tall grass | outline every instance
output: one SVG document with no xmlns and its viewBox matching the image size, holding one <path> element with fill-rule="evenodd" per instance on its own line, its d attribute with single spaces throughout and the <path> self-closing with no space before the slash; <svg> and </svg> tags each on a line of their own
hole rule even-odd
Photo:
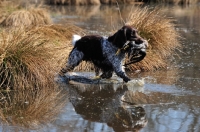
<svg viewBox="0 0 200 132">
<path fill-rule="evenodd" d="M 149 46 L 147 50 L 147 56 L 140 62 L 133 64 L 128 67 L 130 70 L 134 70 L 139 69 L 145 71 L 149 71 L 156 70 L 160 68 L 167 68 L 168 64 L 170 64 L 169 62 L 169 58 L 176 54 L 175 50 L 181 47 L 179 34 L 175 29 L 175 24 L 173 23 L 173 19 L 168 18 L 162 14 L 159 14 L 159 9 L 156 9 L 150 10 L 146 7 L 144 8 L 138 8 L 135 10 L 130 12 L 130 16 L 128 17 L 126 25 L 130 25 L 138 29 L 140 35 L 147 40 L 148 40 Z"/>
<path fill-rule="evenodd" d="M 20 7 L 16 4 L 11 3 L 13 2 L 5 1 L 0 1 L 0 24 L 5 20 L 8 15 L 15 11 L 20 9 Z"/>
<path fill-rule="evenodd" d="M 5 17 L 5 19 L 2 23 L 3 26 L 8 27 L 19 27 L 23 26 L 26 27 L 31 26 L 42 25 L 51 24 L 52 22 L 49 14 L 45 9 L 37 8 L 31 8 L 33 9 L 25 10 L 20 10 L 12 12 L 9 16 L 8 15 L 6 19 Z"/>
<path fill-rule="evenodd" d="M 5 32 L 0 33 L 0 71 L 0 88 L 7 89 L 30 89 L 43 88 L 47 87 L 48 88 L 52 88 L 53 86 L 54 75 L 60 70 L 59 68 L 63 65 L 66 60 L 70 47 L 69 48 L 70 43 L 69 38 L 70 36 L 70 41 L 73 33 L 79 34 L 81 33 L 81 29 L 75 26 L 69 25 L 64 26 L 58 25 L 48 25 L 46 26 L 41 26 L 30 29 L 23 30 L 21 28 L 17 30 L 12 30 L 8 32 L 4 31 Z"/>
<path fill-rule="evenodd" d="M 91 5 L 106 4 L 116 4 L 116 0 L 45 0 L 45 3 L 49 4 L 58 5 Z M 125 4 L 125 3 L 129 4 L 137 2 L 139 0 L 117 0 L 118 3 L 122 3 Z"/>
<path fill-rule="evenodd" d="M 88 5 L 105 4 L 116 4 L 116 1 L 116 0 L 43 0 L 46 1 L 44 2 L 48 4 L 59 5 Z M 148 2 L 155 3 L 163 3 L 180 4 L 195 4 L 199 2 L 199 0 L 117 0 L 117 2 L 120 4 L 137 4 L 150 3 Z"/>
<path fill-rule="evenodd" d="M 154 0 L 150 2 L 152 2 L 166 3 L 179 4 L 198 4 L 196 3 L 200 2 L 199 0 Z"/>
</svg>

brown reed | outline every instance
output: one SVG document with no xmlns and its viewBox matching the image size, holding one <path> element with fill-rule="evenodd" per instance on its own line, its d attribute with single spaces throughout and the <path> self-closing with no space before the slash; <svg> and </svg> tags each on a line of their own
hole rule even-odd
<svg viewBox="0 0 200 132">
<path fill-rule="evenodd" d="M 196 4 L 200 1 L 198 0 L 154 0 L 150 2 L 154 2 L 165 3 L 180 4 Z"/>
<path fill-rule="evenodd" d="M 0 84 L 0 88 L 7 89 L 31 89 L 47 87 L 53 87 L 54 76 L 60 69 L 60 68 L 65 62 L 68 55 L 71 43 L 69 44 L 73 33 L 80 34 L 82 33 L 81 29 L 72 25 L 60 26 L 62 25 L 48 25 L 44 26 L 40 26 L 30 29 L 26 29 L 24 30 L 21 28 L 17 30 L 10 30 L 9 32 L 5 32 L 0 33 L 1 37 L 0 38 L 0 46 L 1 44 L 0 53 Z"/>
<path fill-rule="evenodd" d="M 2 23 L 3 26 L 8 27 L 22 27 L 20 26 L 27 27 L 31 26 L 42 25 L 51 24 L 52 22 L 49 14 L 45 9 L 37 8 L 31 8 L 33 9 L 26 10 L 22 9 L 24 10 L 18 10 L 11 13 Z"/>
<path fill-rule="evenodd" d="M 159 14 L 159 9 L 155 8 L 157 9 L 150 10 L 146 7 L 144 8 L 137 8 L 136 10 L 132 11 L 131 11 L 126 24 L 134 27 L 138 30 L 140 35 L 147 40 L 148 40 L 149 46 L 147 50 L 147 56 L 140 62 L 133 64 L 128 67 L 129 70 L 136 70 L 149 71 L 156 70 L 161 68 L 165 68 L 166 69 L 169 63 L 169 59 L 168 58 L 172 57 L 172 56 L 177 53 L 174 52 L 176 49 L 181 47 L 179 34 L 175 29 L 175 24 L 173 23 L 173 19 L 168 18 L 162 14 Z"/>
<path fill-rule="evenodd" d="M 45 0 L 45 3 L 53 5 L 89 5 L 106 4 L 116 4 L 116 1 L 116 0 Z M 164 3 L 181 4 L 195 4 L 199 2 L 199 0 L 150 0 L 152 1 L 146 0 L 147 1 L 143 0 L 139 0 L 141 1 L 135 0 L 117 0 L 117 2 L 120 4 L 143 4 L 148 2 L 155 3 Z"/>
<path fill-rule="evenodd" d="M 49 4 L 58 5 L 92 5 L 107 4 L 116 4 L 116 0 L 45 0 L 45 3 Z M 135 3 L 140 4 L 144 2 L 139 2 L 136 0 L 117 0 L 118 3 L 125 4 L 125 3 L 127 4 L 131 4 Z"/>
</svg>

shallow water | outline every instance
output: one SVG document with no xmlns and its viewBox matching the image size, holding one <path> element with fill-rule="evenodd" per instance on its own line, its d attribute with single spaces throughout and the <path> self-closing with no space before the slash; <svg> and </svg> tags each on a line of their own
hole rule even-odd
<svg viewBox="0 0 200 132">
<path fill-rule="evenodd" d="M 192 131 L 196 132 L 200 132 L 200 73 L 200 60 L 198 56 L 200 56 L 200 22 L 200 6 L 186 6 L 182 7 L 178 6 L 171 6 L 167 5 L 162 7 L 162 12 L 168 16 L 176 19 L 177 29 L 181 34 L 184 39 L 182 42 L 183 46 L 183 52 L 176 52 L 180 56 L 174 58 L 174 63 L 176 67 L 169 67 L 169 70 L 151 72 L 136 74 L 129 74 L 133 79 L 144 78 L 145 82 L 144 86 L 134 86 L 119 84 L 91 85 L 92 84 L 68 85 L 63 85 L 64 89 L 63 91 L 67 93 L 67 97 L 61 112 L 56 115 L 54 122 L 48 122 L 41 124 L 40 128 L 31 127 L 24 125 L 8 125 L 0 128 L 3 131 L 25 130 L 38 131 L 47 131 L 52 132 L 56 131 L 75 132 L 93 132 L 128 131 L 155 132 L 188 132 Z M 63 23 L 70 22 L 79 26 L 93 34 L 108 35 L 113 28 L 111 24 L 115 25 L 114 27 L 116 30 L 119 26 L 121 21 L 118 16 L 118 8 L 115 6 L 60 6 L 60 7 L 51 7 L 51 13 L 55 23 Z M 122 5 L 120 8 L 124 20 L 128 15 L 128 11 L 135 8 L 135 6 Z"/>
</svg>

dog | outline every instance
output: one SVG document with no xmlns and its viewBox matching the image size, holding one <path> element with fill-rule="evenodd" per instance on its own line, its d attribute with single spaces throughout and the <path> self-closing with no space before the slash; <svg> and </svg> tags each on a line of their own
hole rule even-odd
<svg viewBox="0 0 200 132">
<path fill-rule="evenodd" d="M 124 66 L 129 64 L 122 65 L 125 59 L 126 53 L 130 59 L 131 63 L 135 63 L 141 61 L 146 55 L 146 51 L 145 49 L 147 48 L 148 44 L 146 40 L 139 36 L 136 29 L 130 26 L 123 26 L 122 28 L 117 31 L 114 35 L 108 37 L 104 37 L 97 35 L 90 35 L 81 37 L 76 35 L 73 39 L 72 42 L 74 46 L 68 57 L 68 61 L 65 68 L 62 68 L 62 69 L 59 73 L 60 76 L 64 76 L 65 72 L 72 71 L 75 67 L 79 65 L 81 61 L 88 61 L 93 63 L 96 68 L 95 69 L 96 75 L 99 75 L 99 70 L 103 71 L 99 78 L 104 78 L 108 79 L 112 77 L 113 72 L 115 72 L 117 76 L 118 76 L 123 79 L 124 83 L 130 81 L 130 79 L 126 74 L 124 68 Z"/>
</svg>

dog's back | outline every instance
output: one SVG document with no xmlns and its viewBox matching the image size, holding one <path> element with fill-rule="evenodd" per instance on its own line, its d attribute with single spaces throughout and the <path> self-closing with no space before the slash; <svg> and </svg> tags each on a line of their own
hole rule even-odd
<svg viewBox="0 0 200 132">
<path fill-rule="evenodd" d="M 89 61 L 93 60 L 97 60 L 100 61 L 106 59 L 103 56 L 101 42 L 103 38 L 102 36 L 94 35 L 83 36 L 81 39 L 80 36 L 76 36 L 78 35 L 74 36 L 73 37 L 72 44 L 74 45 L 74 49 L 76 48 L 78 50 L 82 52 L 83 52 L 84 56 L 83 60 Z"/>
</svg>

